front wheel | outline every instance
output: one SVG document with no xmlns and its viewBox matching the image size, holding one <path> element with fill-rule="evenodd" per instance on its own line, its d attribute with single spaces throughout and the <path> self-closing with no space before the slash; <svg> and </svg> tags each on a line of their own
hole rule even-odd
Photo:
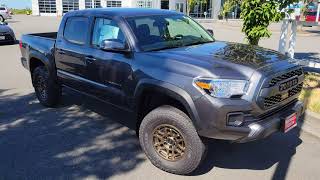
<svg viewBox="0 0 320 180">
<path fill-rule="evenodd" d="M 140 143 L 146 155 L 155 166 L 165 171 L 176 174 L 188 174 L 194 171 L 199 165 L 204 156 L 205 146 L 198 135 L 189 117 L 183 111 L 171 106 L 162 106 L 155 109 L 148 114 L 143 120 L 140 126 L 139 133 L 139 137 Z"/>
<path fill-rule="evenodd" d="M 41 104 L 48 107 L 53 107 L 57 105 L 61 96 L 61 86 L 56 82 L 55 78 L 51 77 L 50 76 L 48 71 L 46 67 L 44 66 L 39 66 L 38 68 L 37 66 L 33 72 L 33 77 L 32 75 L 33 81 L 33 87 L 34 85 L 36 95 Z"/>
<path fill-rule="evenodd" d="M 1 15 L 0 18 L 0 22 L 4 22 L 5 20 Z"/>
</svg>

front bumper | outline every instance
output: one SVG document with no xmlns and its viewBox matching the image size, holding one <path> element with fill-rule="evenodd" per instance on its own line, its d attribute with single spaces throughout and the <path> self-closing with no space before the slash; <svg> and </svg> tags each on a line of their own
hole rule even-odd
<svg viewBox="0 0 320 180">
<path fill-rule="evenodd" d="M 9 34 L 10 33 L 4 34 L 5 33 L 0 33 L 0 36 L 4 36 L 6 38 L 1 40 L 0 41 L 1 44 L 6 43 L 14 43 L 16 40 L 15 35 Z"/>
<path fill-rule="evenodd" d="M 302 102 L 298 101 L 297 102 L 293 104 L 290 108 L 284 109 L 284 111 L 279 112 L 271 116 L 261 120 L 257 122 L 252 123 L 248 125 L 249 130 L 249 134 L 246 136 L 236 140 L 235 142 L 243 143 L 260 139 L 262 139 L 276 132 L 281 131 L 281 125 L 283 120 L 288 116 L 294 113 L 298 114 L 297 115 L 297 120 L 301 119 L 299 118 L 304 114 L 305 108 L 304 110 L 304 105 Z"/>
<path fill-rule="evenodd" d="M 222 103 L 215 101 L 208 101 L 208 98 L 204 98 L 201 100 L 196 102 L 196 107 L 199 112 L 200 120 L 197 124 L 198 124 L 198 132 L 200 136 L 217 139 L 221 139 L 228 140 L 235 142 L 242 143 L 256 140 L 264 138 L 276 132 L 280 131 L 283 118 L 290 114 L 297 112 L 298 120 L 305 111 L 303 103 L 297 100 L 292 102 L 281 108 L 262 117 L 254 117 L 252 116 L 245 122 L 240 126 L 230 126 L 226 124 L 227 120 L 227 114 L 230 112 L 242 112 L 245 114 L 250 114 L 251 108 L 250 103 L 244 100 L 232 100 L 232 102 L 227 102 L 230 100 L 226 100 Z M 207 106 L 212 109 L 211 111 L 203 107 Z"/>
</svg>

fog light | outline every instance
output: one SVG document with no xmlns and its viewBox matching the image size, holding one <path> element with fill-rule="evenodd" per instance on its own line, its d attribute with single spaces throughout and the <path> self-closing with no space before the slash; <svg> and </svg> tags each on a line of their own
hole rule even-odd
<svg viewBox="0 0 320 180">
<path fill-rule="evenodd" d="M 227 125 L 232 126 L 241 126 L 243 124 L 244 120 L 244 114 L 242 113 L 229 113 L 228 116 L 227 121 Z"/>
</svg>

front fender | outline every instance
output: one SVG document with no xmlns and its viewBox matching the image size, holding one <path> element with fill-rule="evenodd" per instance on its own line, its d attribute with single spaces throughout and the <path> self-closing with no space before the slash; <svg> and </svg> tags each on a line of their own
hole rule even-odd
<svg viewBox="0 0 320 180">
<path fill-rule="evenodd" d="M 191 119 L 197 130 L 199 126 L 198 126 L 200 119 L 194 103 L 194 101 L 190 95 L 184 90 L 172 84 L 164 82 L 158 80 L 148 79 L 143 79 L 137 84 L 137 88 L 135 90 L 134 95 L 136 102 L 136 104 L 140 104 L 141 98 L 143 95 L 143 91 L 146 89 L 150 89 L 161 92 L 178 101 L 185 107 L 191 117 Z"/>
</svg>

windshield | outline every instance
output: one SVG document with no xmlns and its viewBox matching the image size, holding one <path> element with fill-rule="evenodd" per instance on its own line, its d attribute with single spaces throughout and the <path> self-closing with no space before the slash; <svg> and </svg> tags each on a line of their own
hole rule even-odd
<svg viewBox="0 0 320 180">
<path fill-rule="evenodd" d="M 126 18 L 137 39 L 142 50 L 145 51 L 150 51 L 166 49 L 181 47 L 212 42 L 214 41 L 214 38 L 205 30 L 199 25 L 190 18 L 186 16 L 182 15 L 166 16 L 160 15 L 155 16 L 141 17 L 134 17 Z"/>
</svg>

